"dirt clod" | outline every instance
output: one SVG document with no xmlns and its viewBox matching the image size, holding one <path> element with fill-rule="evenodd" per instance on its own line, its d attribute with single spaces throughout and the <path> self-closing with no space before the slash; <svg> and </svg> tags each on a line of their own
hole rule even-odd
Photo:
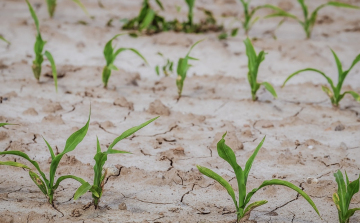
<svg viewBox="0 0 360 223">
<path fill-rule="evenodd" d="M 127 210 L 127 207 L 125 203 L 123 203 L 119 204 L 119 208 L 118 206 L 119 210 Z"/>
<path fill-rule="evenodd" d="M 115 100 L 113 104 L 117 106 L 123 107 L 127 107 L 129 110 L 133 111 L 134 109 L 134 104 L 132 102 L 126 101 L 128 100 L 124 97 L 120 97 L 116 99 Z"/>
<path fill-rule="evenodd" d="M 168 116 L 170 115 L 170 109 L 163 104 L 159 99 L 156 99 L 154 102 L 150 103 L 149 107 L 147 111 L 151 114 L 155 115 Z"/>
</svg>

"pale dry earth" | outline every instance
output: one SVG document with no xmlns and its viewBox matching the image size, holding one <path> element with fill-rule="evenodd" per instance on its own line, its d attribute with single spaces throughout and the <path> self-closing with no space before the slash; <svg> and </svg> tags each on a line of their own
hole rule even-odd
<svg viewBox="0 0 360 223">
<path fill-rule="evenodd" d="M 59 1 L 54 19 L 49 19 L 44 1 L 34 0 L 44 39 L 48 41 L 45 48 L 53 54 L 59 71 L 59 92 L 55 94 L 49 63 L 45 61 L 40 84 L 33 77 L 30 64 L 34 57 L 32 50 L 35 39 L 35 28 L 24 0 L 0 0 L 0 33 L 13 43 L 9 46 L 0 42 L 0 121 L 20 124 L 0 129 L 0 150 L 19 150 L 27 153 L 43 167 L 43 171 L 48 172 L 50 156 L 41 135 L 61 153 L 68 135 L 85 125 L 91 103 L 91 125 L 83 142 L 61 162 L 57 175 L 73 174 L 91 182 L 93 175 L 94 155 L 98 135 L 103 150 L 119 135 L 127 129 L 159 115 L 159 119 L 131 137 L 121 142 L 114 148 L 129 151 L 133 154 L 108 156 L 107 166 L 114 166 L 120 170 L 119 175 L 108 178 L 99 210 L 86 206 L 92 199 L 89 193 L 74 202 L 72 197 L 79 184 L 71 180 L 64 181 L 56 193 L 56 210 L 50 206 L 23 169 L 0 166 L 0 222 L 235 222 L 235 210 L 228 194 L 221 186 L 198 172 L 196 165 L 206 166 L 221 174 L 236 188 L 234 174 L 230 166 L 217 155 L 216 144 L 223 133 L 228 132 L 227 142 L 235 151 L 239 163 L 243 166 L 264 135 L 266 139 L 250 173 L 248 190 L 257 187 L 265 180 L 276 178 L 287 180 L 301 187 L 315 202 L 322 216 L 322 221 L 303 198 L 287 188 L 272 185 L 260 191 L 253 197 L 253 201 L 267 199 L 269 203 L 254 210 L 249 218 L 255 222 L 337 222 L 337 212 L 332 200 L 336 185 L 333 175 L 339 168 L 348 173 L 351 180 L 359 177 L 360 105 L 347 95 L 339 108 L 333 108 L 320 86 L 326 82 L 320 75 L 308 73 L 293 79 L 282 89 L 281 84 L 289 74 L 299 69 L 310 67 L 318 68 L 336 80 L 337 71 L 329 46 L 337 52 L 346 69 L 360 51 L 360 12 L 348 9 L 326 8 L 319 13 L 319 21 L 314 30 L 312 40 L 305 40 L 305 34 L 297 22 L 289 20 L 276 31 L 277 41 L 272 38 L 271 32 L 280 20 L 276 19 L 260 20 L 250 32 L 250 36 L 259 39 L 253 43 L 258 51 L 264 50 L 268 53 L 259 73 L 259 80 L 273 83 L 280 97 L 276 100 L 262 88 L 259 92 L 259 101 L 252 102 L 246 76 L 247 68 L 243 31 L 235 38 L 219 41 L 214 33 L 198 35 L 169 32 L 136 38 L 122 36 L 116 42 L 119 47 L 133 47 L 140 50 L 149 61 L 148 67 L 133 54 L 126 52 L 118 57 L 116 64 L 121 70 L 112 73 L 108 89 L 102 88 L 101 71 L 105 62 L 101 50 L 108 39 L 121 32 L 119 19 L 137 16 L 141 0 L 127 1 L 103 0 L 104 9 L 94 0 L 83 2 L 95 19 L 91 20 L 71 1 Z M 176 97 L 175 75 L 169 77 L 157 76 L 154 70 L 156 65 L 162 65 L 163 59 L 155 54 L 161 52 L 174 61 L 185 55 L 190 45 L 203 37 L 207 39 L 193 50 L 193 56 L 202 59 L 193 63 L 186 81 L 182 98 L 177 102 Z M 234 0 L 197 0 L 196 20 L 202 18 L 200 8 L 210 9 L 227 29 L 238 26 L 229 16 L 241 16 L 241 6 Z M 168 19 L 178 18 L 187 19 L 183 1 L 163 0 L 167 12 L 160 13 Z M 301 15 L 301 10 L 295 1 L 275 0 L 260 0 L 252 4 L 272 3 L 286 8 L 296 15 Z M 356 66 L 345 81 L 345 88 L 360 92 L 360 66 Z M 360 204 L 360 196 L 356 195 L 350 206 L 355 207 Z M 307 177 L 318 178 L 318 184 L 308 184 Z M 309 1 L 311 10 L 324 1 Z M 360 213 L 351 218 L 351 222 L 360 222 Z M 10 156 L 4 156 L 1 160 L 23 160 Z M 106 22 L 114 17 L 113 27 L 106 27 Z M 177 13 L 174 5 L 182 5 L 182 11 Z M 346 1 L 359 6 L 360 1 Z M 266 10 L 258 13 L 265 16 Z M 86 21 L 86 26 L 77 21 Z"/>
</svg>

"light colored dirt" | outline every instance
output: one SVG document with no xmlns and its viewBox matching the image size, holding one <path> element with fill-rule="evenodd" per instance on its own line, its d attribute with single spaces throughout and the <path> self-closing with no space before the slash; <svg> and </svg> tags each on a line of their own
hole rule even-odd
<svg viewBox="0 0 360 223">
<path fill-rule="evenodd" d="M 258 186 L 262 181 L 274 178 L 285 179 L 301 187 L 312 197 L 322 215 L 322 221 L 303 198 L 287 188 L 272 186 L 261 190 L 253 197 L 253 201 L 267 199 L 269 203 L 251 212 L 250 220 L 258 222 L 337 222 L 337 212 L 331 198 L 336 189 L 333 173 L 340 168 L 353 179 L 359 176 L 360 105 L 347 95 L 339 108 L 333 108 L 320 86 L 326 82 L 321 76 L 310 73 L 294 78 L 284 89 L 279 88 L 287 75 L 299 69 L 310 67 L 321 69 L 336 80 L 337 72 L 329 47 L 336 50 L 346 69 L 360 52 L 359 37 L 360 12 L 348 9 L 326 8 L 319 13 L 319 22 L 316 26 L 311 40 L 304 40 L 305 34 L 297 23 L 289 20 L 276 32 L 278 40 L 272 39 L 268 31 L 277 26 L 278 19 L 260 20 L 250 32 L 250 36 L 259 38 L 254 43 L 257 50 L 263 49 L 268 53 L 260 69 L 259 80 L 273 83 L 280 99 L 275 100 L 264 90 L 259 91 L 259 101 L 252 103 L 246 76 L 247 68 L 243 33 L 226 41 L 217 41 L 216 34 L 196 35 L 169 32 L 147 37 L 132 38 L 122 35 L 116 45 L 139 49 L 149 61 L 150 66 L 146 66 L 133 54 L 126 52 L 118 57 L 115 65 L 121 69 L 113 72 L 107 89 L 102 88 L 101 73 L 104 62 L 102 48 L 108 39 L 120 32 L 119 18 L 130 18 L 138 13 L 141 0 L 131 1 L 103 0 L 105 9 L 99 8 L 95 0 L 83 2 L 95 19 L 91 20 L 71 1 L 59 1 L 54 19 L 49 19 L 44 2 L 39 0 L 30 1 L 39 6 L 36 10 L 39 17 L 43 38 L 48 41 L 45 48 L 53 54 L 59 71 L 59 94 L 55 93 L 52 78 L 42 75 L 38 84 L 33 77 L 31 67 L 35 29 L 24 0 L 2 0 L 0 4 L 0 33 L 12 42 L 9 47 L 0 42 L 0 95 L 2 99 L 0 106 L 0 122 L 18 123 L 20 126 L 7 126 L 0 129 L 0 150 L 21 150 L 38 162 L 45 172 L 49 171 L 49 156 L 47 148 L 41 136 L 45 137 L 52 146 L 61 152 L 69 135 L 85 124 L 91 103 L 91 124 L 87 135 L 78 148 L 63 158 L 58 170 L 57 175 L 72 174 L 92 181 L 97 135 L 103 149 L 125 130 L 160 114 L 160 118 L 131 137 L 120 142 L 115 148 L 132 152 L 132 154 L 108 156 L 107 166 L 119 169 L 121 174 L 109 178 L 98 210 L 85 206 L 92 200 L 89 192 L 75 202 L 72 197 L 79 184 L 70 180 L 64 181 L 56 193 L 56 206 L 62 213 L 52 208 L 24 170 L 0 166 L 0 222 L 223 222 L 234 222 L 235 216 L 233 204 L 226 191 L 218 184 L 197 172 L 196 164 L 208 167 L 225 177 L 236 188 L 234 176 L 230 166 L 217 155 L 215 144 L 224 132 L 228 131 L 228 143 L 234 150 L 238 161 L 243 167 L 254 149 L 266 134 L 266 141 L 255 161 L 249 177 L 248 190 Z M 185 55 L 190 45 L 201 38 L 208 38 L 194 49 L 193 56 L 202 60 L 193 62 L 183 92 L 184 96 L 177 102 L 175 76 L 157 77 L 153 68 L 164 61 L 155 53 L 160 52 L 174 61 Z M 241 15 L 241 7 L 236 0 L 198 0 L 196 6 L 210 9 L 230 29 L 231 19 L 222 19 L 221 15 Z M 168 20 L 177 17 L 187 19 L 183 0 L 164 2 L 167 11 L 162 13 Z M 252 4 L 273 3 L 301 16 L 300 8 L 296 2 L 283 0 L 260 0 Z M 356 66 L 345 81 L 345 88 L 360 92 L 360 67 Z M 309 1 L 311 10 L 325 0 Z M 354 207 L 360 203 L 360 195 L 356 195 L 351 203 Z M 50 73 L 49 63 L 45 60 L 43 74 Z M 112 28 L 104 26 L 110 18 L 115 18 Z M 360 222 L 360 214 L 356 213 L 350 222 Z M 307 183 L 308 177 L 317 178 L 318 184 Z M 183 6 L 182 12 L 176 15 L 176 4 Z M 15 160 L 13 156 L 4 156 L 0 160 Z M 87 21 L 88 25 L 77 24 L 79 20 Z M 360 1 L 346 1 L 359 6 Z M 259 11 L 260 15 L 265 15 L 266 11 Z"/>
</svg>

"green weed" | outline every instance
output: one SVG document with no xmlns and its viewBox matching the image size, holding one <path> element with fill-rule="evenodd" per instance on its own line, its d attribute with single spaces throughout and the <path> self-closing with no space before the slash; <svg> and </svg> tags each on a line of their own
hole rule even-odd
<svg viewBox="0 0 360 223">
<path fill-rule="evenodd" d="M 34 21 L 37 31 L 37 33 L 36 40 L 34 45 L 35 59 L 32 66 L 33 73 L 36 79 L 39 81 L 41 73 L 42 65 L 44 59 L 44 55 L 47 57 L 50 63 L 52 68 L 52 72 L 55 85 L 56 93 L 57 91 L 57 77 L 56 66 L 53 58 L 50 52 L 46 51 L 43 55 L 43 50 L 46 43 L 42 38 L 39 27 L 39 22 L 36 14 L 33 8 L 29 2 L 30 1 L 26 0 L 27 4 L 28 4 L 29 10 Z"/>
<path fill-rule="evenodd" d="M 156 117 L 138 126 L 129 129 L 124 132 L 111 143 L 106 152 L 101 152 L 100 142 L 97 138 L 97 151 L 94 157 L 95 162 L 94 171 L 94 178 L 93 185 L 91 185 L 87 182 L 84 183 L 79 187 L 74 196 L 75 201 L 77 199 L 88 191 L 92 193 L 94 207 L 97 208 L 101 198 L 106 180 L 107 173 L 106 170 L 103 173 L 103 167 L 107 159 L 108 154 L 130 153 L 129 152 L 121 151 L 113 149 L 114 146 L 120 141 L 128 137 L 149 124 L 157 119 L 159 117 Z"/>
<path fill-rule="evenodd" d="M 162 66 L 161 69 L 163 72 L 165 76 L 170 76 L 173 72 L 173 67 L 174 63 L 170 59 L 166 59 L 162 53 L 158 52 L 158 56 L 159 54 L 165 61 L 165 65 Z M 158 76 L 160 75 L 160 67 L 158 64 L 155 68 L 155 70 Z"/>
<path fill-rule="evenodd" d="M 339 222 L 340 223 L 349 223 L 349 219 L 353 216 L 356 211 L 360 210 L 360 208 L 357 208 L 349 209 L 350 203 L 352 198 L 355 194 L 359 192 L 359 181 L 360 177 L 358 178 L 354 181 L 350 183 L 350 182 L 346 173 L 345 171 L 346 180 L 346 184 L 342 173 L 339 169 L 334 175 L 337 183 L 338 184 L 338 188 L 337 192 L 333 194 L 333 200 L 338 210 Z"/>
<path fill-rule="evenodd" d="M 5 123 L 0 123 L 0 127 L 2 127 L 8 125 L 16 125 L 18 124 Z"/>
<path fill-rule="evenodd" d="M 178 90 L 178 100 L 181 98 L 184 82 L 186 78 L 188 69 L 192 66 L 189 64 L 189 60 L 197 60 L 199 59 L 195 58 L 189 56 L 192 50 L 196 45 L 204 40 L 205 39 L 202 39 L 193 44 L 188 52 L 188 53 L 184 58 L 180 58 L 178 61 L 177 68 L 177 76 L 176 83 Z"/>
<path fill-rule="evenodd" d="M 331 88 L 330 90 L 330 88 L 326 86 L 322 86 L 322 90 L 328 95 L 330 99 L 332 104 L 336 107 L 339 106 L 339 103 L 347 93 L 353 96 L 356 101 L 360 102 L 360 95 L 357 93 L 353 91 L 347 91 L 341 94 L 341 90 L 343 85 L 343 83 L 348 74 L 355 65 L 359 62 L 360 62 L 360 54 L 356 57 L 349 69 L 344 71 L 341 63 L 338 57 L 335 52 L 331 50 L 336 62 L 337 67 L 338 71 L 338 82 L 336 86 L 333 84 L 333 80 L 324 73 L 323 72 L 313 68 L 308 68 L 301 70 L 298 71 L 292 74 L 284 81 L 283 86 L 284 87 L 287 82 L 288 81 L 293 77 L 300 73 L 307 71 L 311 71 L 316 72 L 320 74 L 324 77 L 325 77 L 329 84 Z"/>
<path fill-rule="evenodd" d="M 51 157 L 51 161 L 49 175 L 49 179 L 45 176 L 44 172 L 42 172 L 38 163 L 30 158 L 28 155 L 20 151 L 8 151 L 0 152 L 0 155 L 13 155 L 21 157 L 25 159 L 31 163 L 36 169 L 40 175 L 32 171 L 31 168 L 26 165 L 17 162 L 9 161 L 4 162 L 0 162 L 0 165 L 5 165 L 23 168 L 28 170 L 30 176 L 33 181 L 47 198 L 50 204 L 54 206 L 54 193 L 62 181 L 70 178 L 75 180 L 83 184 L 86 182 L 82 179 L 72 175 L 65 175 L 58 178 L 55 183 L 55 177 L 57 168 L 63 156 L 68 153 L 74 150 L 78 144 L 82 141 L 86 134 L 88 130 L 90 119 L 90 113 L 86 125 L 79 130 L 74 133 L 67 139 L 65 147 L 62 153 L 55 155 L 53 150 L 49 143 L 44 139 L 45 143 L 46 143 L 50 153 Z"/>
<path fill-rule="evenodd" d="M 246 48 L 246 52 L 248 59 L 248 69 L 249 69 L 247 77 L 251 88 L 251 92 L 253 101 L 257 101 L 257 97 L 256 94 L 262 84 L 266 89 L 266 90 L 270 92 L 273 96 L 273 97 L 277 98 L 277 96 L 276 92 L 271 84 L 267 82 L 257 83 L 257 78 L 259 67 L 262 61 L 264 61 L 265 57 L 265 53 L 266 52 L 262 51 L 257 55 L 255 50 L 249 38 L 248 38 L 244 41 Z"/>
<path fill-rule="evenodd" d="M 308 10 L 308 6 L 305 4 L 305 0 L 297 0 L 301 6 L 303 12 L 304 18 L 304 20 L 302 20 L 296 16 L 281 9 L 282 8 L 275 7 L 273 8 L 276 12 L 267 16 L 266 17 L 266 18 L 275 17 L 284 17 L 291 18 L 297 21 L 303 28 L 306 34 L 306 37 L 309 39 L 311 36 L 312 31 L 316 22 L 317 17 L 319 10 L 327 6 L 341 7 L 346 8 L 360 9 L 360 7 L 359 7 L 344 3 L 335 1 L 330 1 L 319 6 L 310 14 Z"/>
<path fill-rule="evenodd" d="M 102 80 L 104 84 L 104 87 L 107 88 L 108 82 L 111 75 L 111 71 L 114 70 L 118 70 L 118 69 L 114 64 L 114 62 L 116 58 L 120 53 L 124 51 L 129 50 L 133 52 L 143 59 L 145 63 L 147 63 L 146 59 L 136 50 L 133 48 L 120 48 L 116 50 L 115 51 L 115 47 L 112 46 L 112 41 L 118 37 L 118 36 L 125 35 L 123 34 L 117 34 L 111 39 L 107 42 L 105 46 L 103 51 L 106 62 L 106 66 L 104 66 L 102 74 Z"/>
<path fill-rule="evenodd" d="M 57 4 L 57 0 L 46 0 L 48 11 L 49 14 L 52 19 L 54 15 L 54 14 Z M 83 4 L 78 0 L 71 0 L 74 2 L 84 11 L 87 16 L 89 16 L 89 14 L 87 10 Z"/>
<path fill-rule="evenodd" d="M 234 171 L 237 179 L 239 193 L 238 202 L 234 191 L 230 184 L 226 180 L 216 173 L 206 167 L 198 166 L 197 167 L 201 173 L 215 180 L 223 186 L 231 197 L 233 201 L 236 208 L 237 218 L 238 223 L 242 218 L 247 218 L 250 216 L 250 212 L 255 208 L 265 204 L 269 201 L 264 200 L 255 202 L 248 205 L 253 195 L 262 188 L 266 186 L 273 185 L 282 185 L 294 190 L 305 198 L 308 202 L 313 208 L 320 217 L 320 215 L 316 206 L 309 196 L 302 190 L 298 187 L 289 182 L 277 179 L 269 180 L 263 182 L 259 187 L 254 189 L 250 192 L 246 194 L 246 189 L 248 177 L 251 168 L 254 160 L 260 149 L 265 139 L 265 136 L 246 163 L 244 170 L 238 164 L 236 160 L 236 156 L 231 148 L 225 144 L 225 140 L 226 132 L 222 138 L 217 144 L 217 150 L 219 156 L 230 164 Z"/>
</svg>

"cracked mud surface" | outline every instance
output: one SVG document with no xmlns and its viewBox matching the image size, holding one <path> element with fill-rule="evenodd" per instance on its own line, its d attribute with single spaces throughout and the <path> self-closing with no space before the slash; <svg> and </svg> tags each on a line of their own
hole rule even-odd
<svg viewBox="0 0 360 223">
<path fill-rule="evenodd" d="M 196 164 L 210 168 L 220 174 L 236 188 L 236 181 L 231 167 L 217 155 L 216 144 L 224 132 L 228 131 L 227 144 L 234 149 L 238 162 L 242 167 L 265 134 L 266 140 L 254 163 L 249 177 L 248 190 L 257 187 L 265 180 L 276 178 L 288 180 L 306 191 L 315 202 L 322 216 L 322 221 L 303 198 L 287 188 L 276 186 L 267 187 L 255 194 L 252 201 L 267 199 L 269 203 L 256 209 L 251 213 L 250 220 L 257 222 L 337 222 L 337 212 L 331 198 L 336 189 L 333 173 L 339 169 L 346 170 L 351 180 L 359 176 L 360 105 L 346 95 L 339 108 L 333 108 L 320 86 L 326 82 L 322 77 L 311 73 L 293 78 L 285 88 L 280 88 L 283 81 L 291 72 L 308 67 L 318 68 L 336 80 L 337 72 L 329 47 L 337 52 L 346 69 L 360 51 L 359 36 L 360 13 L 352 10 L 327 8 L 321 12 L 311 40 L 303 40 L 305 36 L 299 25 L 292 21 L 287 22 L 276 32 L 278 40 L 273 40 L 267 31 L 276 27 L 278 19 L 262 20 L 253 27 L 249 35 L 260 39 L 253 43 L 258 51 L 263 49 L 268 53 L 259 71 L 259 80 L 273 83 L 280 99 L 275 100 L 264 90 L 259 91 L 259 101 L 252 103 L 246 76 L 247 68 L 243 34 L 226 41 L 217 41 L 216 34 L 196 35 L 177 33 L 166 33 L 134 39 L 127 36 L 120 37 L 116 45 L 140 49 L 151 65 L 146 67 L 134 54 L 126 53 L 119 56 L 116 63 L 121 71 L 113 71 L 107 90 L 101 86 L 101 71 L 104 64 L 102 48 L 106 41 L 119 32 L 120 23 L 115 19 L 111 28 L 104 25 L 111 18 L 128 18 L 136 15 L 142 1 L 103 1 L 105 9 L 99 8 L 95 0 L 84 2 L 90 13 L 96 17 L 92 22 L 70 1 L 59 1 L 54 20 L 49 19 L 43 1 L 31 1 L 39 4 L 37 10 L 43 37 L 49 43 L 44 47 L 54 55 L 59 75 L 59 94 L 55 93 L 52 79 L 46 75 L 37 84 L 31 72 L 32 50 L 35 34 L 33 22 L 22 0 L 3 0 L 0 4 L 0 32 L 13 43 L 10 47 L 0 43 L 0 102 L 0 122 L 17 123 L 21 125 L 0 128 L 0 150 L 22 150 L 38 162 L 46 173 L 49 169 L 49 154 L 41 135 L 60 153 L 63 149 L 67 137 L 85 124 L 91 103 L 92 111 L 90 128 L 83 142 L 60 163 L 57 175 L 73 174 L 91 182 L 92 178 L 97 135 L 103 149 L 125 130 L 158 115 L 162 116 L 152 124 L 119 143 L 114 149 L 129 151 L 133 154 L 109 155 L 107 165 L 119 168 L 119 175 L 108 178 L 98 211 L 88 205 L 92 195 L 88 193 L 75 202 L 72 197 L 79 184 L 71 180 L 63 181 L 55 195 L 57 211 L 51 207 L 23 169 L 0 166 L 0 222 L 223 222 L 235 222 L 235 210 L 228 194 L 221 186 L 198 172 Z M 202 60 L 194 62 L 186 80 L 182 98 L 178 102 L 174 77 L 157 77 L 153 68 L 164 61 L 155 54 L 159 51 L 173 60 L 185 55 L 190 44 L 205 37 L 207 41 L 194 48 L 193 56 Z M 223 14 L 235 14 L 242 8 L 232 0 L 197 1 L 198 6 L 213 10 L 217 17 Z M 360 67 L 356 66 L 348 76 L 344 88 L 360 92 Z M 290 7 L 291 12 L 301 14 L 299 6 L 283 0 L 253 2 L 280 4 Z M 172 2 L 164 0 L 164 6 L 170 10 L 163 14 L 171 20 L 176 12 Z M 43 74 L 51 74 L 50 68 L 45 60 Z M 308 177 L 318 178 L 318 184 L 308 184 Z M 360 203 L 360 195 L 351 200 L 354 207 Z M 309 2 L 312 9 L 323 1 Z M 360 222 L 359 212 L 350 221 Z M 11 156 L 4 156 L 1 160 L 16 160 Z M 178 17 L 186 19 L 184 8 Z M 88 25 L 77 24 L 79 20 L 87 21 Z M 346 1 L 359 6 L 360 1 Z M 184 1 L 176 0 L 176 4 L 182 5 Z"/>
</svg>

